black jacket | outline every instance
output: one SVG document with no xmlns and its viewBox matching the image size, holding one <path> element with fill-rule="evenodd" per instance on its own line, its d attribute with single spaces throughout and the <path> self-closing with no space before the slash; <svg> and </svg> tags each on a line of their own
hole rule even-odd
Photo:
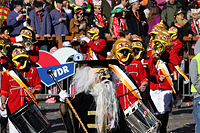
<svg viewBox="0 0 200 133">
<path fill-rule="evenodd" d="M 128 28 L 132 35 L 135 34 L 139 36 L 147 36 L 148 26 L 145 15 L 143 11 L 138 11 L 139 13 L 139 18 L 140 20 L 137 19 L 134 14 L 132 10 L 131 9 L 128 13 L 127 11 L 126 18 Z M 145 21 L 146 23 L 143 27 L 141 21 Z"/>
</svg>

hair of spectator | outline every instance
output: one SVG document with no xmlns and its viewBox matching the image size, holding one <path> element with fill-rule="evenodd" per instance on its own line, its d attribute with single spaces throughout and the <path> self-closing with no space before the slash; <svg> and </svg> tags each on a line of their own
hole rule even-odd
<svg viewBox="0 0 200 133">
<path fill-rule="evenodd" d="M 149 10 L 150 10 L 147 20 L 148 23 L 151 23 L 153 20 L 155 16 L 159 14 L 159 10 L 157 6 L 152 6 L 154 7 L 151 6 Z"/>
<path fill-rule="evenodd" d="M 124 37 L 130 33 L 132 33 L 128 30 L 123 30 L 125 31 L 120 32 L 120 36 L 123 36 Z"/>
</svg>

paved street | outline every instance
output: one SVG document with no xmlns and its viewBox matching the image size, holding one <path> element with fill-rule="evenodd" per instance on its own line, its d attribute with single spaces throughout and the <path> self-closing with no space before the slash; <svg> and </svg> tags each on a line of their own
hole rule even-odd
<svg viewBox="0 0 200 133">
<path fill-rule="evenodd" d="M 182 103 L 182 108 L 173 108 L 172 112 L 170 114 L 168 125 L 168 132 L 171 133 L 194 133 L 194 128 L 195 122 L 192 113 L 192 103 L 190 102 L 186 102 Z M 44 113 L 51 123 L 52 125 L 50 129 L 49 128 L 49 133 L 65 133 L 65 128 L 62 122 L 62 120 L 60 116 L 59 108 L 59 104 L 61 103 L 49 104 L 45 103 L 44 101 L 40 101 L 39 106 L 43 107 L 42 108 L 43 113 Z"/>
<path fill-rule="evenodd" d="M 192 113 L 192 103 L 190 102 L 186 102 L 182 103 L 182 108 L 173 108 L 171 113 L 170 113 L 168 125 L 168 133 L 194 133 L 195 123 Z M 49 133 L 66 133 L 65 128 L 62 121 L 60 114 L 59 107 L 60 103 L 46 103 L 42 100 L 40 100 L 39 102 L 39 106 L 43 109 L 41 109 L 43 113 L 48 119 L 52 125 L 48 132 Z"/>
</svg>

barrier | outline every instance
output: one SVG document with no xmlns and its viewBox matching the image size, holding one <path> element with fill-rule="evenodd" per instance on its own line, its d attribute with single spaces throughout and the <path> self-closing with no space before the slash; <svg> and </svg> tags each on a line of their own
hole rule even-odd
<svg viewBox="0 0 200 133">
<path fill-rule="evenodd" d="M 183 96 L 192 96 L 190 90 L 191 82 L 187 83 L 189 84 L 184 84 L 183 82 L 183 78 L 178 73 L 178 79 L 177 84 L 175 84 L 177 89 L 181 92 Z M 65 41 L 71 41 L 73 38 L 73 36 L 55 36 L 53 34 L 51 38 L 47 38 L 46 36 L 41 36 L 38 38 L 35 39 L 38 41 L 50 41 L 57 40 L 58 42 L 58 48 L 61 48 L 62 46 L 62 42 Z M 184 73 L 190 78 L 188 68 L 189 68 L 190 60 L 195 56 L 193 55 L 188 55 L 188 57 L 184 58 L 183 59 L 181 63 L 181 68 Z M 58 94 L 48 94 L 48 89 L 52 89 L 52 85 L 51 87 L 46 87 L 45 85 L 44 90 L 44 94 L 40 94 L 37 96 L 52 96 L 50 97 L 58 96 Z M 65 80 L 61 82 L 60 82 L 63 87 L 69 88 L 70 84 L 70 77 Z M 192 37 L 191 39 L 184 35 L 183 40 L 187 42 L 194 41 L 196 41 L 200 38 L 198 37 Z M 116 41 L 116 39 L 114 39 L 111 37 L 106 37 L 107 39 L 107 41 Z M 58 92 L 58 88 L 56 86 L 56 92 Z M 185 60 L 186 58 L 188 61 L 187 63 Z"/>
</svg>

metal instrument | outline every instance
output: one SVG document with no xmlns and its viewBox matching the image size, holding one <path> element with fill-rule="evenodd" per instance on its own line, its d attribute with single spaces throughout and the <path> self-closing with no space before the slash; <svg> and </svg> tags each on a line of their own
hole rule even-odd
<svg viewBox="0 0 200 133">
<path fill-rule="evenodd" d="M 137 101 L 126 109 L 124 112 L 126 118 L 128 123 L 129 124 L 131 129 L 133 133 L 151 133 L 158 130 L 161 124 L 161 123 L 150 111 L 139 99 L 138 101 Z"/>
</svg>

